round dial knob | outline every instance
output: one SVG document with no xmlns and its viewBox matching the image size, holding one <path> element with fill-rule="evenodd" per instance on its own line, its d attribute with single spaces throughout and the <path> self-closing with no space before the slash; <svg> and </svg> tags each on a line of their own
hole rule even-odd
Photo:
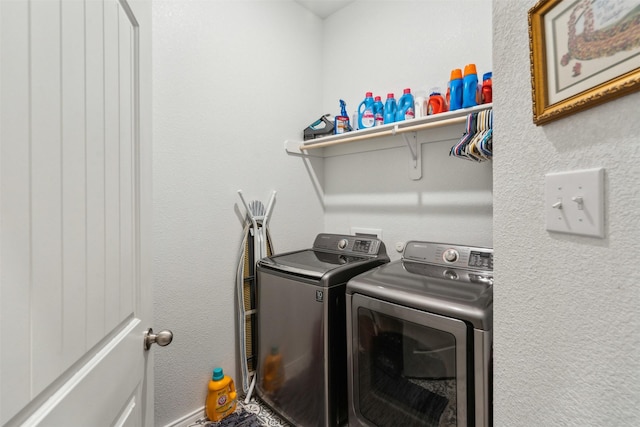
<svg viewBox="0 0 640 427">
<path fill-rule="evenodd" d="M 341 239 L 338 243 L 338 248 L 341 249 L 345 249 L 347 247 L 348 241 L 345 239 Z"/>
<path fill-rule="evenodd" d="M 452 263 L 458 260 L 459 255 L 457 251 L 454 249 L 447 249 L 443 254 L 443 259 L 447 262 Z"/>
<path fill-rule="evenodd" d="M 458 279 L 458 275 L 455 271 L 451 270 L 447 270 L 443 272 L 443 276 L 447 278 L 452 280 L 456 280 Z"/>
</svg>

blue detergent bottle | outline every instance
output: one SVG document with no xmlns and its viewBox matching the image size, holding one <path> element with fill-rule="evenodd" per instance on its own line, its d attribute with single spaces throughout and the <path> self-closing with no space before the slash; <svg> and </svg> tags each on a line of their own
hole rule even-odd
<svg viewBox="0 0 640 427">
<path fill-rule="evenodd" d="M 463 98 L 463 88 L 462 69 L 453 69 L 451 73 L 449 85 L 449 110 L 452 111 L 462 108 Z"/>
<path fill-rule="evenodd" d="M 386 101 L 384 107 L 384 124 L 392 123 L 396 121 L 397 104 L 393 93 L 388 93 Z"/>
<path fill-rule="evenodd" d="M 384 106 L 379 95 L 374 98 L 374 115 L 375 125 L 373 126 L 379 126 L 384 124 Z"/>
<path fill-rule="evenodd" d="M 413 119 L 415 116 L 415 107 L 414 98 L 409 88 L 406 88 L 398 102 L 398 107 L 396 115 L 396 121 L 399 121 Z"/>
<path fill-rule="evenodd" d="M 364 100 L 360 104 L 358 108 L 358 129 L 364 129 L 373 127 L 375 125 L 374 108 L 374 101 L 373 97 L 372 92 L 367 92 Z"/>
<path fill-rule="evenodd" d="M 475 106 L 478 104 L 477 95 L 478 97 L 478 80 L 476 68 L 475 64 L 467 64 L 464 69 L 463 86 L 463 100 L 462 107 L 467 108 Z"/>
</svg>

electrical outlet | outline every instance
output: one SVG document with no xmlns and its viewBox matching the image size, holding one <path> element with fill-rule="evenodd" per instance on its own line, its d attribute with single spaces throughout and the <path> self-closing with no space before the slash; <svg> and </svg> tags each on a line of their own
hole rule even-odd
<svg viewBox="0 0 640 427">
<path fill-rule="evenodd" d="M 550 173 L 545 176 L 545 195 L 546 229 L 550 231 L 604 238 L 604 168 L 598 168 L 592 169 L 554 173 Z"/>
<path fill-rule="evenodd" d="M 353 235 L 361 234 L 375 236 L 379 239 L 382 240 L 382 229 L 367 228 L 359 227 L 351 227 L 350 232 Z"/>
</svg>

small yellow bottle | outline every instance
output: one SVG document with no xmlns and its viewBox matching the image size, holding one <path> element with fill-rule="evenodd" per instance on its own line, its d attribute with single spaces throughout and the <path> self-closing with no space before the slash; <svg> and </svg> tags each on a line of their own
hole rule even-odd
<svg viewBox="0 0 640 427">
<path fill-rule="evenodd" d="M 224 375 L 222 368 L 214 368 L 212 379 L 209 383 L 208 388 L 208 394 L 205 407 L 206 414 L 210 421 L 216 422 L 221 420 L 235 411 L 237 402 L 237 394 L 233 380 L 229 377 Z"/>
</svg>

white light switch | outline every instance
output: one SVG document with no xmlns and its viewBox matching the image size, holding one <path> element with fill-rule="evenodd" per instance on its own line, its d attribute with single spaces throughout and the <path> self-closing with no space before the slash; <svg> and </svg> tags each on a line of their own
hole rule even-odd
<svg viewBox="0 0 640 427">
<path fill-rule="evenodd" d="M 546 174 L 545 179 L 545 199 L 546 229 L 549 231 L 599 237 L 604 238 L 604 168 L 599 168 L 592 169 Z"/>
</svg>

